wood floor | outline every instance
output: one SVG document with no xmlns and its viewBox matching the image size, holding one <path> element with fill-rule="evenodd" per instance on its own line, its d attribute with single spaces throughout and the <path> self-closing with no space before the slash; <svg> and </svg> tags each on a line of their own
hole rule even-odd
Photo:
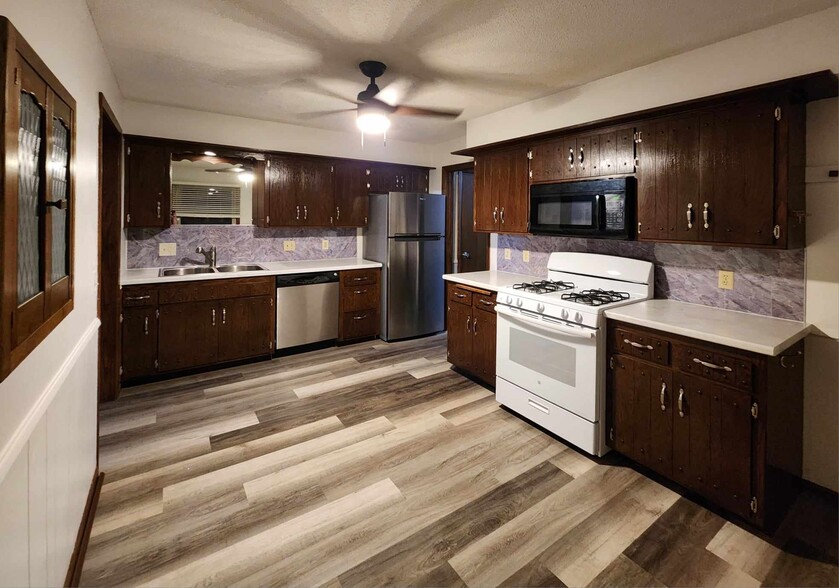
<svg viewBox="0 0 839 588">
<path fill-rule="evenodd" d="M 106 475 L 83 570 L 82 585 L 325 586 L 332 588 L 363 586 L 758 586 L 837 585 L 837 509 L 834 497 L 805 492 L 775 536 L 761 538 L 639 473 L 617 454 L 595 462 L 496 405 L 492 393 L 449 369 L 442 337 L 392 344 L 371 342 L 133 388 L 101 409 L 101 468 Z"/>
</svg>

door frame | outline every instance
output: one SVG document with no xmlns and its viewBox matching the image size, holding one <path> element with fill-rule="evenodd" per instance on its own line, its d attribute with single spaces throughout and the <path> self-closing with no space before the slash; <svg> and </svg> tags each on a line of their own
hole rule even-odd
<svg viewBox="0 0 839 588">
<path fill-rule="evenodd" d="M 100 320 L 98 366 L 98 403 L 117 399 L 120 389 L 120 314 L 121 310 L 120 295 L 120 278 L 122 214 L 122 182 L 123 164 L 122 160 L 123 130 L 104 95 L 100 91 L 99 96 L 100 119 L 99 123 L 98 194 L 99 225 L 98 238 L 98 260 L 97 315 Z M 118 146 L 106 152 L 105 133 L 114 134 L 115 130 Z M 116 158 L 113 167 L 102 164 L 106 157 Z M 108 192 L 115 194 L 115 198 L 105 198 Z M 106 125 L 112 128 L 107 130 Z"/>
<path fill-rule="evenodd" d="M 453 195 L 452 190 L 454 183 L 454 173 L 460 171 L 474 171 L 474 161 L 461 163 L 442 167 L 442 193 L 446 195 L 446 218 L 445 267 L 445 273 L 452 273 L 453 269 L 451 259 L 454 232 L 453 231 Z"/>
</svg>

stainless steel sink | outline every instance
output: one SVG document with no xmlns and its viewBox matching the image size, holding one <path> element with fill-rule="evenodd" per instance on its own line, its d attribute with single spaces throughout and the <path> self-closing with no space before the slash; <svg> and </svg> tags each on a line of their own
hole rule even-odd
<svg viewBox="0 0 839 588">
<path fill-rule="evenodd" d="M 163 277 L 168 276 L 182 276 L 200 274 L 216 273 L 214 269 L 209 267 L 179 267 L 177 268 L 164 268 L 159 270 L 159 276 Z"/>
<path fill-rule="evenodd" d="M 260 265 L 256 264 L 231 264 L 229 265 L 224 265 L 216 267 L 216 271 L 225 273 L 230 272 L 262 271 L 266 271 L 266 268 Z"/>
</svg>

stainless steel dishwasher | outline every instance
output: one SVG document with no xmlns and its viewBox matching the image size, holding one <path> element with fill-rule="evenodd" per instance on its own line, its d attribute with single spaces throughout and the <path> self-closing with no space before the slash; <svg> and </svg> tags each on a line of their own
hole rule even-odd
<svg viewBox="0 0 839 588">
<path fill-rule="evenodd" d="M 276 351 L 308 344 L 337 339 L 339 324 L 339 278 L 337 272 L 321 272 L 277 276 L 276 284 Z"/>
</svg>

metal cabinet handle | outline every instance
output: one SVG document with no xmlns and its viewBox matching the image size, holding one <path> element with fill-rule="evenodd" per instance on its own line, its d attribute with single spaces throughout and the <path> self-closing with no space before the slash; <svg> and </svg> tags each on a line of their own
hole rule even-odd
<svg viewBox="0 0 839 588">
<path fill-rule="evenodd" d="M 662 382 L 660 393 L 660 407 L 662 411 L 666 411 L 665 397 L 666 393 L 666 382 Z"/>
<path fill-rule="evenodd" d="M 362 290 L 354 290 L 353 294 L 363 294 L 368 292 L 368 290 L 366 289 Z"/>
<path fill-rule="evenodd" d="M 653 349 L 653 346 L 649 345 L 645 345 L 635 342 L 631 341 L 628 339 L 624 339 L 623 342 L 632 346 L 636 348 L 639 348 L 651 350 Z"/>
<path fill-rule="evenodd" d="M 296 220 L 300 220 L 300 205 L 296 206 Z"/>
<path fill-rule="evenodd" d="M 357 281 L 362 281 L 366 278 L 364 277 L 354 277 L 353 280 L 354 281 L 359 282 Z"/>
<path fill-rule="evenodd" d="M 687 227 L 688 229 L 692 229 L 693 225 L 692 221 L 693 217 L 693 208 L 692 203 L 688 203 L 687 206 L 686 214 L 687 222 Z"/>
<path fill-rule="evenodd" d="M 580 147 L 578 159 L 580 165 L 582 165 L 584 161 L 585 155 L 584 157 L 584 152 L 583 147 Z"/>
<path fill-rule="evenodd" d="M 572 148 L 570 148 L 569 151 L 568 159 L 569 165 L 569 169 L 573 169 L 574 165 L 574 153 Z"/>
<path fill-rule="evenodd" d="M 161 202 L 159 201 L 157 201 L 156 208 L 156 212 L 157 218 L 161 218 L 161 211 L 162 213 L 161 206 Z"/>
<path fill-rule="evenodd" d="M 470 326 L 471 320 L 471 316 L 468 316 L 466 319 L 466 329 L 467 333 L 471 332 Z"/>
<path fill-rule="evenodd" d="M 466 295 L 456 292 L 455 291 L 455 296 L 460 299 L 462 299 L 466 298 Z"/>
<path fill-rule="evenodd" d="M 494 306 L 494 302 L 489 301 L 481 299 L 480 298 L 479 302 L 484 305 L 489 306 Z"/>
<path fill-rule="evenodd" d="M 149 317 L 147 316 L 145 317 L 144 318 L 144 335 L 149 335 Z"/>
<path fill-rule="evenodd" d="M 712 369 L 729 372 L 732 372 L 732 368 L 728 366 L 721 366 L 708 362 L 703 361 L 698 358 L 693 358 L 693 362 L 704 366 L 705 367 Z"/>
<path fill-rule="evenodd" d="M 473 320 L 473 335 L 477 335 L 477 318 L 476 316 Z"/>
<path fill-rule="evenodd" d="M 678 404 L 678 413 L 681 418 L 685 417 L 684 408 L 684 390 L 681 386 L 679 389 Z"/>
<path fill-rule="evenodd" d="M 500 218 L 501 224 L 504 224 L 505 221 L 504 216 L 504 208 L 503 206 L 500 210 Z"/>
<path fill-rule="evenodd" d="M 709 229 L 709 205 L 706 201 L 706 203 L 704 203 L 703 213 L 704 229 Z"/>
<path fill-rule="evenodd" d="M 493 212 L 493 222 L 496 223 L 498 222 L 498 207 L 494 207 Z"/>
<path fill-rule="evenodd" d="M 223 325 L 226 324 L 226 307 L 223 307 L 222 310 L 222 323 Z"/>
<path fill-rule="evenodd" d="M 211 322 L 212 326 L 216 326 L 216 310 L 214 309 L 212 309 L 211 314 Z"/>
<path fill-rule="evenodd" d="M 129 296 L 125 297 L 126 302 L 127 301 L 136 301 L 150 299 L 150 295 L 144 295 L 142 296 Z"/>
<path fill-rule="evenodd" d="M 362 320 L 366 318 L 367 318 L 368 314 L 364 314 L 362 315 L 353 316 L 353 320 Z"/>
</svg>

